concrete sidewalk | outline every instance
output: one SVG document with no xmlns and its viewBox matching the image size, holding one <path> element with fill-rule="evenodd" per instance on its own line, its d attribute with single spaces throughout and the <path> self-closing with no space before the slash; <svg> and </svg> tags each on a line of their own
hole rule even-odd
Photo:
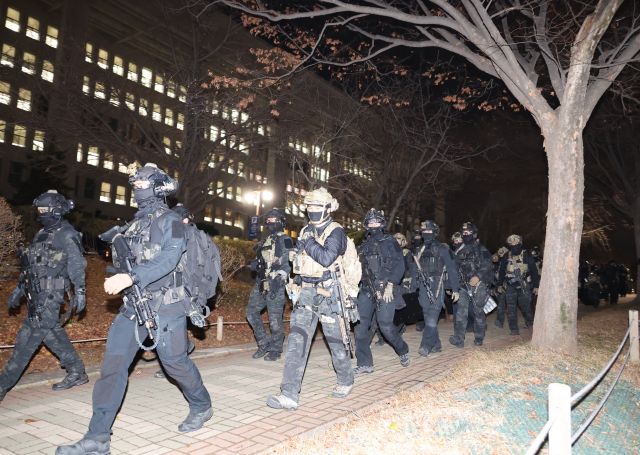
<svg viewBox="0 0 640 455">
<path fill-rule="evenodd" d="M 398 358 L 389 346 L 373 347 L 376 372 L 356 379 L 356 384 L 350 396 L 343 400 L 330 397 L 335 380 L 328 349 L 321 335 L 316 335 L 316 342 L 312 348 L 300 398 L 300 408 L 294 412 L 270 409 L 265 404 L 267 395 L 278 392 L 284 360 L 273 362 L 251 359 L 251 351 L 237 349 L 224 356 L 199 357 L 195 360 L 214 402 L 214 417 L 200 431 L 186 434 L 178 433 L 177 426 L 188 413 L 187 404 L 178 388 L 164 379 L 155 379 L 153 365 L 135 369 L 131 375 L 128 392 L 114 425 L 111 448 L 113 454 L 163 454 L 167 453 L 210 454 L 254 454 L 268 449 L 292 436 L 313 431 L 351 413 L 376 404 L 400 391 L 440 378 L 465 356 L 481 349 L 499 348 L 514 342 L 508 330 L 493 327 L 494 315 L 489 321 L 485 347 L 473 347 L 473 335 L 467 338 L 467 347 L 458 350 L 447 342 L 452 330 L 452 322 L 440 321 L 439 329 L 444 351 L 424 359 L 417 354 L 421 334 L 410 325 L 405 337 L 410 347 L 411 366 L 401 368 Z M 0 406 L 0 454 L 53 454 L 57 445 L 76 441 L 83 436 L 91 415 L 91 398 L 95 377 L 87 384 L 67 391 L 53 392 L 49 383 L 40 383 L 11 390 Z M 530 336 L 530 330 L 522 330 L 523 335 Z"/>
</svg>

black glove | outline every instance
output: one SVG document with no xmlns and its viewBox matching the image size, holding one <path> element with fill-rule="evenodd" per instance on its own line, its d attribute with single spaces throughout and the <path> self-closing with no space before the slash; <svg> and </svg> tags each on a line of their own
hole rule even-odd
<svg viewBox="0 0 640 455">
<path fill-rule="evenodd" d="M 296 248 L 297 246 L 298 251 L 304 251 L 305 249 L 305 245 L 307 241 L 308 240 L 298 239 L 296 243 Z"/>
<path fill-rule="evenodd" d="M 77 288 L 74 295 L 71 303 L 75 313 L 80 313 L 85 309 L 86 305 L 86 288 Z"/>
<path fill-rule="evenodd" d="M 250 261 L 250 270 L 253 272 L 257 272 L 258 267 L 258 263 L 257 259 L 254 259 Z"/>
<path fill-rule="evenodd" d="M 19 308 L 21 303 L 21 299 L 23 295 L 23 291 L 21 287 L 20 286 L 16 286 L 16 287 L 11 294 L 8 300 L 8 306 L 10 310 L 14 310 Z"/>
</svg>

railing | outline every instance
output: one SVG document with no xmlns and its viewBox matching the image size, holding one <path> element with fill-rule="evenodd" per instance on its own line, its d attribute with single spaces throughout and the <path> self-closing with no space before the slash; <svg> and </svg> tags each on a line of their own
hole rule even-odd
<svg viewBox="0 0 640 455">
<path fill-rule="evenodd" d="M 629 360 L 633 363 L 640 363 L 640 355 L 638 311 L 632 310 L 629 314 L 629 327 L 617 350 L 602 370 L 587 384 L 579 391 L 572 396 L 569 385 L 554 383 L 549 385 L 548 400 L 549 418 L 527 450 L 525 455 L 536 455 L 548 437 L 549 441 L 549 455 L 565 455 L 571 453 L 571 448 L 586 430 L 604 406 L 616 385 Z M 571 432 L 571 410 L 585 398 L 600 382 L 609 372 L 621 353 L 628 339 L 629 341 L 629 349 L 618 372 L 609 388 L 598 404 L 572 436 Z"/>
<path fill-rule="evenodd" d="M 223 325 L 248 325 L 248 321 L 232 321 L 224 322 L 223 317 L 218 315 L 217 322 L 207 324 L 203 327 L 209 327 L 216 326 L 216 340 L 221 341 L 223 337 Z M 89 339 L 70 340 L 72 344 L 81 344 L 95 342 L 105 342 L 108 338 L 91 338 Z M 14 343 L 9 345 L 0 345 L 0 350 L 5 349 L 11 349 L 15 347 Z M 268 324 L 270 321 L 263 321 L 262 320 L 263 324 Z M 290 320 L 283 320 L 283 322 L 290 322 Z"/>
</svg>

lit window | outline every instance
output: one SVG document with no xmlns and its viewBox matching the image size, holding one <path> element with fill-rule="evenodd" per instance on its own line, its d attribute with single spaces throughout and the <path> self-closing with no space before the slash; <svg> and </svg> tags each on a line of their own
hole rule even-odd
<svg viewBox="0 0 640 455">
<path fill-rule="evenodd" d="M 213 125 L 211 125 L 210 128 L 210 135 L 209 133 L 210 139 L 213 143 L 214 142 L 218 139 L 219 135 L 219 128 Z"/>
<path fill-rule="evenodd" d="M 236 201 L 241 202 L 243 202 L 242 195 L 242 188 L 240 187 L 236 187 Z"/>
<path fill-rule="evenodd" d="M 244 164 L 243 162 L 239 162 L 238 165 L 238 176 L 245 178 Z"/>
<path fill-rule="evenodd" d="M 0 59 L 0 64 L 13 68 L 15 59 L 15 51 L 16 53 L 15 47 L 7 44 L 3 44 L 2 49 L 2 55 Z"/>
<path fill-rule="evenodd" d="M 179 101 L 184 102 L 182 103 L 186 102 L 186 97 L 187 91 L 185 86 L 180 85 L 179 88 L 179 95 L 178 97 Z"/>
<path fill-rule="evenodd" d="M 87 157 L 87 164 L 98 167 L 97 166 L 99 165 L 99 161 L 100 155 L 99 154 L 98 147 L 94 146 L 90 146 L 88 150 Z"/>
<path fill-rule="evenodd" d="M 93 59 L 93 47 L 92 43 L 87 42 L 85 46 L 85 61 L 89 63 L 92 63 Z"/>
<path fill-rule="evenodd" d="M 184 116 L 182 113 L 178 113 L 177 115 L 177 119 L 176 128 L 180 130 L 183 130 L 184 126 Z"/>
<path fill-rule="evenodd" d="M 127 108 L 133 111 L 135 110 L 135 96 L 131 93 L 127 92 L 125 96 L 125 104 Z"/>
<path fill-rule="evenodd" d="M 211 114 L 214 115 L 219 115 L 220 112 L 219 107 L 219 102 L 214 100 L 211 103 L 212 108 L 211 109 Z"/>
<path fill-rule="evenodd" d="M 44 151 L 44 147 L 45 131 L 35 129 L 34 136 L 32 144 L 32 149 L 35 151 Z"/>
<path fill-rule="evenodd" d="M 146 116 L 147 116 L 148 102 L 146 99 L 142 98 L 140 98 L 139 101 L 138 111 L 139 115 Z"/>
<path fill-rule="evenodd" d="M 210 206 L 205 206 L 204 211 L 203 221 L 210 222 L 212 221 L 212 207 Z"/>
<path fill-rule="evenodd" d="M 128 66 L 127 79 L 137 83 L 138 79 L 137 65 L 134 63 L 129 62 Z"/>
<path fill-rule="evenodd" d="M 238 213 L 239 214 L 236 214 L 235 220 L 233 226 L 242 229 L 244 228 L 244 224 L 242 215 Z"/>
<path fill-rule="evenodd" d="M 126 174 L 128 174 L 128 167 L 125 163 L 119 162 L 118 163 L 118 172 Z"/>
<path fill-rule="evenodd" d="M 31 91 L 27 89 L 21 88 L 19 90 L 17 104 L 17 108 L 23 110 L 27 111 L 31 111 Z"/>
<path fill-rule="evenodd" d="M 155 77 L 154 90 L 160 93 L 164 93 L 164 82 L 162 76 L 156 75 Z"/>
<path fill-rule="evenodd" d="M 20 12 L 10 7 L 7 10 L 7 14 L 5 23 L 5 27 L 15 32 L 20 32 Z"/>
<path fill-rule="evenodd" d="M 57 28 L 52 26 L 48 26 L 47 29 L 47 34 L 45 39 L 45 43 L 49 46 L 55 48 L 57 48 L 58 44 L 58 30 Z"/>
<path fill-rule="evenodd" d="M 85 95 L 89 95 L 90 93 L 90 79 L 88 76 L 84 76 L 83 79 L 83 86 L 82 90 Z"/>
<path fill-rule="evenodd" d="M 165 116 L 164 123 L 169 126 L 173 126 L 173 112 L 170 108 L 166 108 L 165 111 Z"/>
<path fill-rule="evenodd" d="M 36 19 L 31 17 L 28 17 L 27 23 L 26 36 L 35 40 L 39 40 L 40 38 L 39 28 L 40 26 L 39 20 Z"/>
<path fill-rule="evenodd" d="M 145 86 L 145 87 L 149 87 L 151 86 L 152 78 L 152 70 L 146 67 L 142 67 L 141 76 L 141 84 Z"/>
<path fill-rule="evenodd" d="M 235 174 L 234 161 L 231 159 L 229 159 L 227 167 L 227 173 L 233 175 Z"/>
<path fill-rule="evenodd" d="M 119 75 L 119 76 L 123 76 L 124 72 L 124 65 L 122 57 L 120 57 L 116 55 L 114 55 L 114 57 L 112 69 L 113 73 Z"/>
<path fill-rule="evenodd" d="M 5 141 L 6 123 L 6 121 L 2 120 L 0 120 L 0 143 L 4 143 Z"/>
<path fill-rule="evenodd" d="M 225 195 L 227 199 L 232 200 L 234 197 L 234 189 L 232 186 L 228 186 L 226 190 L 226 195 Z"/>
<path fill-rule="evenodd" d="M 111 202 L 111 184 L 106 182 L 102 182 L 101 185 L 99 200 L 102 202 L 107 202 L 107 203 Z"/>
<path fill-rule="evenodd" d="M 115 204 L 120 205 L 126 205 L 126 188 L 123 186 L 118 185 L 116 188 L 115 200 Z"/>
<path fill-rule="evenodd" d="M 217 207 L 215 213 L 214 223 L 221 224 L 223 223 L 222 210 L 220 207 Z"/>
<path fill-rule="evenodd" d="M 259 124 L 257 130 L 258 134 L 265 136 L 265 130 L 263 125 Z"/>
<path fill-rule="evenodd" d="M 98 58 L 97 65 L 103 69 L 107 69 L 108 67 L 108 51 L 107 51 L 103 49 L 99 49 L 98 52 Z"/>
<path fill-rule="evenodd" d="M 162 120 L 161 108 L 159 104 L 154 103 L 153 106 L 152 119 L 156 121 L 161 122 Z"/>
<path fill-rule="evenodd" d="M 231 120 L 233 123 L 237 123 L 239 122 L 240 114 L 238 110 L 234 109 L 232 109 L 231 112 Z"/>
<path fill-rule="evenodd" d="M 42 79 L 43 79 L 49 82 L 53 82 L 54 78 L 54 68 L 53 64 L 49 61 L 44 59 L 41 74 Z"/>
<path fill-rule="evenodd" d="M 26 133 L 27 131 L 25 126 L 16 124 L 14 126 L 13 134 L 12 145 L 19 147 L 25 147 L 26 141 Z"/>
<path fill-rule="evenodd" d="M 130 198 L 129 205 L 134 208 L 138 207 L 134 197 L 133 198 L 133 194 Z"/>
<path fill-rule="evenodd" d="M 105 91 L 104 83 L 100 82 L 101 81 L 96 81 L 94 91 L 94 95 L 93 93 L 94 98 L 98 99 L 102 99 L 104 100 L 106 98 Z"/>
<path fill-rule="evenodd" d="M 231 210 L 227 209 L 228 210 L 225 210 L 224 220 L 224 224 L 227 225 L 231 226 L 233 223 L 233 214 Z"/>
<path fill-rule="evenodd" d="M 239 151 L 247 155 L 249 154 L 249 149 L 247 144 L 242 140 L 240 140 L 239 145 Z"/>
<path fill-rule="evenodd" d="M 166 154 L 171 155 L 172 152 L 171 147 L 171 139 L 167 137 L 163 137 L 163 142 L 164 150 Z"/>
<path fill-rule="evenodd" d="M 104 153 L 103 163 L 103 167 L 106 169 L 113 170 L 114 166 L 114 162 L 113 155 L 114 154 L 107 152 Z"/>
<path fill-rule="evenodd" d="M 82 146 L 82 143 L 78 143 L 76 158 L 77 162 L 82 162 L 84 158 L 84 154 Z"/>
<path fill-rule="evenodd" d="M 249 115 L 247 113 L 243 112 L 241 114 L 241 122 L 244 123 L 248 121 L 249 117 Z"/>
<path fill-rule="evenodd" d="M 116 107 L 120 105 L 120 93 L 118 89 L 112 87 L 109 102 L 111 105 L 116 106 Z"/>
<path fill-rule="evenodd" d="M 174 82 L 168 82 L 167 86 L 167 90 L 166 94 L 168 97 L 175 98 L 175 92 L 176 86 Z"/>
<path fill-rule="evenodd" d="M 32 75 L 35 73 L 35 68 L 36 58 L 33 54 L 26 52 L 23 53 L 23 58 L 22 71 L 25 73 Z"/>
</svg>

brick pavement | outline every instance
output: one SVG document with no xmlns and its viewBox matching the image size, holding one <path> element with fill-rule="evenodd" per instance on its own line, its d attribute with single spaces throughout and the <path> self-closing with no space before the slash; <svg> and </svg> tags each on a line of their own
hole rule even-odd
<svg viewBox="0 0 640 455">
<path fill-rule="evenodd" d="M 214 417 L 199 431 L 186 434 L 178 433 L 177 426 L 188 413 L 187 404 L 179 390 L 167 380 L 153 378 L 155 365 L 137 366 L 131 375 L 127 395 L 113 428 L 112 453 L 137 455 L 150 454 L 254 454 L 265 450 L 293 436 L 317 430 L 357 411 L 376 404 L 400 391 L 441 377 L 466 355 L 478 349 L 497 348 L 513 341 L 506 330 L 493 327 L 492 317 L 484 347 L 470 346 L 464 349 L 453 348 L 447 341 L 452 332 L 452 322 L 441 321 L 439 327 L 444 351 L 425 359 L 416 354 L 421 335 L 410 326 L 405 336 L 410 348 L 411 366 L 402 369 L 397 357 L 389 346 L 373 347 L 376 372 L 357 378 L 353 391 L 345 400 L 330 397 L 335 378 L 328 350 L 321 335 L 317 334 L 305 375 L 299 409 L 294 412 L 270 409 L 265 404 L 266 396 L 279 390 L 283 361 L 273 362 L 252 359 L 250 351 L 239 350 L 222 357 L 200 357 L 195 360 L 214 401 Z M 51 392 L 50 383 L 35 384 L 11 390 L 0 406 L 0 454 L 33 455 L 54 453 L 55 446 L 81 439 L 91 415 L 92 379 L 91 383 L 61 392 Z"/>
</svg>

